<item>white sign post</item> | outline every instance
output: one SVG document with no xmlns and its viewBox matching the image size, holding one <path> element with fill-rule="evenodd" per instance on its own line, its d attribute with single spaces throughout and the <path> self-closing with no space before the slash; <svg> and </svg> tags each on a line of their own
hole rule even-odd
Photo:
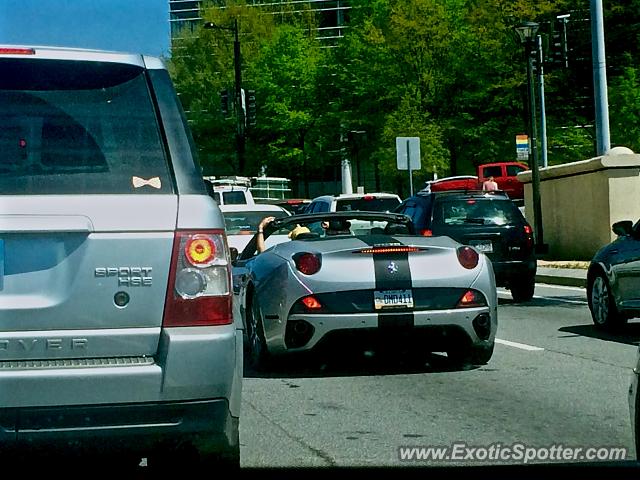
<svg viewBox="0 0 640 480">
<path fill-rule="evenodd" d="M 413 195 L 413 191 L 412 170 L 421 170 L 420 151 L 420 137 L 396 137 L 397 167 L 400 170 L 409 170 L 410 197 Z"/>
</svg>

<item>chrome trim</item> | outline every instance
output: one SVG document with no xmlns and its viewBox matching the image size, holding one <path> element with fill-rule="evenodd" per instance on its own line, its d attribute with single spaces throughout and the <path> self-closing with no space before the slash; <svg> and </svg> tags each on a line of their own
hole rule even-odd
<svg viewBox="0 0 640 480">
<path fill-rule="evenodd" d="M 151 357 L 142 357 L 125 357 L 103 358 L 75 359 L 41 360 L 11 361 L 0 361 L 0 370 L 31 370 L 54 369 L 80 368 L 103 367 L 115 367 L 120 366 L 124 367 L 139 366 L 150 366 L 155 364 L 155 360 Z"/>
</svg>

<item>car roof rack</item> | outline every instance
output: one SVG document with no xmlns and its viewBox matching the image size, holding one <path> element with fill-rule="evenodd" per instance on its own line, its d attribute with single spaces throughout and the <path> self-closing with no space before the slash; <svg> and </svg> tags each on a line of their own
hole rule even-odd
<svg viewBox="0 0 640 480">
<path fill-rule="evenodd" d="M 434 191 L 422 190 L 417 192 L 418 195 L 423 195 L 436 194 L 440 196 L 444 195 L 467 194 L 483 196 L 489 195 L 490 196 L 503 196 L 509 198 L 508 192 L 502 190 L 498 190 L 484 191 L 480 189 L 458 189 L 456 190 L 450 190 Z"/>
</svg>

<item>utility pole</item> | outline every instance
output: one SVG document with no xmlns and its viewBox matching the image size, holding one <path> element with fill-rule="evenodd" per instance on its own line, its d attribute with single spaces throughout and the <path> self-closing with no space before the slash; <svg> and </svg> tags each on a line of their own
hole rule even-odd
<svg viewBox="0 0 640 480">
<path fill-rule="evenodd" d="M 605 155 L 610 149 L 610 143 L 609 124 L 606 67 L 603 12 L 602 0 L 591 0 L 592 55 L 596 129 L 597 147 L 597 156 Z"/>
<path fill-rule="evenodd" d="M 246 103 L 244 98 L 242 86 L 241 69 L 241 57 L 238 22 L 237 17 L 234 21 L 234 57 L 235 79 L 237 114 L 237 149 L 239 173 L 243 175 L 245 164 L 245 117 L 246 113 L 245 108 Z"/>
<path fill-rule="evenodd" d="M 234 32 L 234 76 L 236 120 L 236 150 L 239 174 L 243 175 L 245 166 L 245 101 L 242 86 L 241 68 L 242 64 L 239 36 L 239 30 L 238 21 L 236 17 L 233 27 L 218 26 L 212 22 L 207 22 L 202 26 L 206 29 L 213 29 L 226 30 Z"/>
<path fill-rule="evenodd" d="M 533 73 L 533 64 L 534 58 L 538 52 L 536 35 L 540 24 L 533 22 L 523 22 L 520 26 L 516 27 L 515 30 L 525 50 L 525 59 L 527 63 L 527 80 L 529 107 L 529 132 L 530 134 L 529 163 L 532 173 L 532 199 L 534 214 L 534 229 L 536 248 L 536 253 L 546 253 L 548 246 L 544 244 L 542 214 L 540 190 L 539 160 L 537 147 L 535 85 L 535 81 Z"/>
<path fill-rule="evenodd" d="M 540 146 L 542 162 L 542 166 L 546 168 L 548 166 L 547 139 L 546 111 L 545 106 L 544 77 L 544 67 L 543 69 L 544 59 L 542 41 L 542 36 L 537 34 L 536 39 L 537 67 L 538 91 L 538 96 L 540 104 Z"/>
</svg>

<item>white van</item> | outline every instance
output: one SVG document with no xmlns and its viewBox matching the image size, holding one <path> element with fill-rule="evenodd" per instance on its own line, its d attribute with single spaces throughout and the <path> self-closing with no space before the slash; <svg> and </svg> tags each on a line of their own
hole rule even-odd
<svg viewBox="0 0 640 480">
<path fill-rule="evenodd" d="M 219 180 L 211 180 L 210 178 L 204 177 L 206 187 L 210 196 L 212 196 L 219 206 L 226 205 L 255 205 L 254 198 L 248 184 L 232 182 L 226 182 Z"/>
</svg>

